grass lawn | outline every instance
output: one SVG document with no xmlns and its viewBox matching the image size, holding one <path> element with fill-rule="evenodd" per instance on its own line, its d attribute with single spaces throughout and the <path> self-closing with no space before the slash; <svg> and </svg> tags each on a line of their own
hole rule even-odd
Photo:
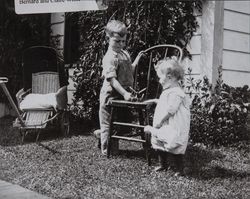
<svg viewBox="0 0 250 199">
<path fill-rule="evenodd" d="M 22 186 L 29 189 L 54 198 L 151 198 L 240 198 L 250 198 L 250 142 L 240 143 L 235 147 L 206 147 L 202 145 L 189 146 L 185 158 L 187 169 L 187 177 L 175 176 L 173 171 L 154 172 L 153 167 L 157 162 L 155 157 L 153 160 L 153 165 L 148 167 L 143 154 L 142 148 L 139 144 L 135 143 L 120 142 L 121 154 L 108 159 L 102 156 L 97 146 L 96 139 L 91 135 L 91 131 L 78 126 L 73 126 L 72 130 L 73 136 L 70 138 L 63 138 L 59 136 L 45 134 L 41 139 L 42 146 L 28 140 L 26 144 L 21 144 L 21 138 L 17 130 L 12 128 L 11 125 L 13 118 L 8 117 L 0 119 L 0 179 Z M 31 135 L 31 140 L 35 140 L 35 136 Z M 46 149 L 47 146 L 50 150 Z"/>
</svg>

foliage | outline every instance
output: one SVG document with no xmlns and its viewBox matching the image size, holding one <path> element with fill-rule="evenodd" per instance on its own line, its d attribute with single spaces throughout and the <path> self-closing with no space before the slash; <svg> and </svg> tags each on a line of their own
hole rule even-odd
<svg viewBox="0 0 250 199">
<path fill-rule="evenodd" d="M 82 12 L 79 19 L 81 36 L 80 52 L 82 56 L 79 63 L 75 69 L 73 81 L 74 79 L 76 90 L 74 95 L 75 99 L 73 105 L 73 113 L 78 116 L 88 118 L 93 121 L 96 120 L 98 111 L 98 103 L 99 91 L 102 83 L 101 74 L 101 62 L 107 48 L 107 43 L 103 28 L 110 19 L 117 19 L 125 22 L 128 27 L 129 33 L 127 40 L 127 49 L 131 54 L 132 60 L 135 58 L 139 51 L 144 50 L 149 47 L 158 44 L 162 44 L 166 43 L 171 44 L 175 44 L 183 48 L 186 56 L 190 55 L 185 48 L 190 40 L 198 25 L 194 13 L 194 8 L 201 8 L 201 1 L 136 1 L 130 0 L 122 1 L 116 0 L 114 1 L 110 1 L 108 9 L 104 11 L 94 12 Z"/>
<path fill-rule="evenodd" d="M 47 43 L 47 35 L 49 31 L 49 27 L 46 27 L 47 20 L 49 15 L 17 15 L 14 10 L 14 1 L 2 0 L 0 7 L 0 76 L 5 76 L 9 78 L 7 86 L 10 92 L 13 97 L 20 88 L 21 88 L 22 84 L 21 58 L 21 54 L 24 49 L 33 45 L 42 45 Z M 0 91 L 0 101 L 6 101 L 7 98 L 4 95 L 2 91 Z"/>
<path fill-rule="evenodd" d="M 200 142 L 200 143 L 218 145 L 226 145 L 234 143 L 238 141 L 248 139 L 248 135 L 246 129 L 247 120 L 250 95 L 250 91 L 248 86 L 238 87 L 232 87 L 222 82 L 222 70 L 219 66 L 219 79 L 218 79 L 214 89 L 212 87 L 207 77 L 203 77 L 203 81 L 199 80 L 195 81 L 190 75 L 187 81 L 187 90 L 190 91 L 190 94 L 193 98 L 191 112 L 191 141 L 195 143 Z M 189 74 L 191 74 L 191 70 L 189 70 Z"/>
</svg>

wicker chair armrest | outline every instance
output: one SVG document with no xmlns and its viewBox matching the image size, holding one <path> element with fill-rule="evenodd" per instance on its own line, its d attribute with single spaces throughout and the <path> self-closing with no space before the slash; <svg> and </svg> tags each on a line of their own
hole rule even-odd
<svg viewBox="0 0 250 199">
<path fill-rule="evenodd" d="M 31 89 L 29 89 L 26 91 L 25 92 L 23 87 L 22 89 L 21 89 L 17 92 L 16 97 L 18 105 L 18 108 L 21 102 L 25 97 L 26 96 L 30 93 L 31 93 Z"/>
</svg>

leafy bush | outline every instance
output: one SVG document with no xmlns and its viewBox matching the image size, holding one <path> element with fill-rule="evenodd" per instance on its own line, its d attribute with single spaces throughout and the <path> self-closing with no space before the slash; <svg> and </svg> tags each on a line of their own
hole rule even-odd
<svg viewBox="0 0 250 199">
<path fill-rule="evenodd" d="M 154 45 L 167 43 L 170 44 L 175 44 L 183 48 L 186 56 L 190 55 L 185 48 L 196 30 L 198 25 L 194 13 L 195 8 L 200 9 L 202 0 L 196 1 L 139 1 L 127 0 L 125 1 L 115 0 L 109 2 L 108 10 L 96 12 L 84 12 L 80 13 L 79 24 L 80 25 L 81 39 L 80 50 L 82 55 L 79 63 L 75 68 L 74 79 L 76 90 L 74 97 L 75 97 L 72 108 L 73 114 L 81 118 L 97 121 L 98 111 L 98 105 L 99 91 L 102 83 L 101 76 L 101 61 L 107 49 L 107 42 L 105 39 L 105 34 L 103 28 L 111 18 L 121 20 L 127 24 L 129 33 L 127 40 L 127 49 L 131 54 L 132 59 L 133 61 L 139 51 L 144 50 L 149 47 Z"/>
<path fill-rule="evenodd" d="M 190 91 L 190 94 L 193 98 L 192 102 L 191 115 L 191 127 L 190 131 L 191 135 L 191 141 L 195 143 L 200 143 L 218 145 L 226 145 L 231 144 L 237 142 L 241 140 L 249 139 L 248 134 L 246 130 L 247 119 L 249 108 L 250 91 L 248 86 L 238 87 L 232 87 L 222 82 L 222 71 L 220 66 L 219 69 L 219 78 L 213 90 L 209 80 L 204 76 L 203 81 L 199 80 L 195 81 L 190 75 L 187 81 L 187 90 Z M 191 74 L 191 70 L 189 70 L 189 74 Z"/>
</svg>

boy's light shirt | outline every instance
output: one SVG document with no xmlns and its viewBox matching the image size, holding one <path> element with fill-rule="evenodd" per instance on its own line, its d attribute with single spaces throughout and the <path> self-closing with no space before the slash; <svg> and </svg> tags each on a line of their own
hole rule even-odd
<svg viewBox="0 0 250 199">
<path fill-rule="evenodd" d="M 113 50 L 110 48 L 109 48 L 103 59 L 102 64 L 103 69 L 102 73 L 102 77 L 105 77 L 103 78 L 108 79 L 113 77 L 117 78 L 116 69 L 118 65 L 118 53 Z"/>
<path fill-rule="evenodd" d="M 105 79 L 105 81 L 107 81 L 111 78 L 116 78 L 122 86 L 132 86 L 133 84 L 133 73 L 131 60 L 129 55 L 127 51 L 123 50 L 120 50 L 122 51 L 118 53 L 113 50 L 110 48 L 109 48 L 103 59 L 102 67 L 103 67 L 102 75 Z"/>
</svg>

